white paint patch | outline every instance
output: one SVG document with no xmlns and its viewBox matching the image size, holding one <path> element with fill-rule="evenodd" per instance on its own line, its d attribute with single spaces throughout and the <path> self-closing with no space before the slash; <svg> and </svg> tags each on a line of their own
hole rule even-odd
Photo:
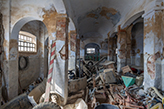
<svg viewBox="0 0 164 109">
<path fill-rule="evenodd" d="M 144 45 L 145 43 L 144 48 L 144 55 L 145 53 L 149 54 L 153 54 L 154 52 L 154 44 L 155 46 L 154 39 L 154 33 L 152 31 L 150 32 L 147 34 L 146 33 L 146 38 L 144 40 Z M 150 43 L 147 43 L 148 42 Z"/>
<path fill-rule="evenodd" d="M 10 60 L 16 60 L 17 58 L 17 57 L 18 51 L 17 53 L 18 49 L 14 47 L 10 50 Z"/>
</svg>

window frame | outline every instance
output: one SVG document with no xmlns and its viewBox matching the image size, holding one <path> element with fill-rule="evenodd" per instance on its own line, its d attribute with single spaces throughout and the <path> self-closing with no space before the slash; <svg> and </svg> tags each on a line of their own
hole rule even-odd
<svg viewBox="0 0 164 109">
<path fill-rule="evenodd" d="M 87 52 L 87 54 L 95 54 L 96 53 L 96 48 L 93 47 L 91 48 L 90 46 L 89 48 L 86 48 L 87 51 L 86 52 Z M 93 50 L 93 49 L 95 49 Z M 93 52 L 94 51 L 94 52 Z"/>
<path fill-rule="evenodd" d="M 28 53 L 36 53 L 37 51 L 37 37 L 30 33 L 22 31 L 19 32 L 18 41 L 18 52 L 20 52 L 25 53 L 23 52 Z"/>
</svg>

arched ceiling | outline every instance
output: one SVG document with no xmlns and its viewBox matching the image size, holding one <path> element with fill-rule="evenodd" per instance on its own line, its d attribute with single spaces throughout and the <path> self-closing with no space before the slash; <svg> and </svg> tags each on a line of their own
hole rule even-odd
<svg viewBox="0 0 164 109">
<path fill-rule="evenodd" d="M 134 10 L 132 9 L 138 6 L 144 5 L 147 0 L 105 0 L 63 0 L 66 7 L 67 13 L 73 20 L 77 29 L 77 31 L 80 37 L 84 39 L 90 37 L 87 35 L 90 35 L 92 37 L 96 36 L 97 38 L 98 34 L 100 37 L 105 39 L 108 35 L 108 32 L 114 28 L 121 20 L 122 18 L 127 16 L 129 11 Z M 94 34 L 97 33 L 97 35 Z M 90 34 L 93 33 L 92 35 Z M 142 6 L 141 8 L 143 8 Z"/>
</svg>

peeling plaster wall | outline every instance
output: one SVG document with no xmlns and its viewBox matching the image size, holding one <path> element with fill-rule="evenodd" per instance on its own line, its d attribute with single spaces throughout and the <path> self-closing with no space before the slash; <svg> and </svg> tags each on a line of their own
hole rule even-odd
<svg viewBox="0 0 164 109">
<path fill-rule="evenodd" d="M 56 37 L 56 28 L 54 28 L 56 23 L 55 19 L 57 15 L 57 13 L 54 6 L 55 2 L 54 0 L 45 1 L 35 0 L 36 1 L 31 0 L 25 1 L 27 0 L 3 0 L 2 3 L 2 8 L 1 6 L 2 14 L 4 15 L 3 19 L 3 23 L 5 31 L 5 39 L 3 44 L 4 46 L 4 59 L 3 63 L 4 65 L 3 69 L 5 73 L 6 81 L 7 84 L 6 85 L 9 96 L 9 99 L 11 99 L 18 95 L 18 50 L 16 45 L 17 45 L 18 34 L 23 25 L 30 21 L 36 20 L 43 21 L 47 28 L 49 37 L 48 42 Z M 48 53 L 50 56 L 50 44 L 52 43 L 48 43 L 47 47 L 49 48 Z M 44 38 L 40 39 L 43 40 L 44 40 Z"/>
<path fill-rule="evenodd" d="M 68 13 L 70 16 L 74 21 L 80 35 L 82 35 L 88 32 L 92 32 L 97 31 L 99 32 L 106 38 L 108 32 L 110 31 L 110 36 L 113 32 L 117 32 L 117 29 L 118 25 L 121 25 L 121 27 L 126 27 L 130 24 L 137 18 L 142 15 L 147 8 L 146 9 L 146 5 L 153 4 L 156 0 L 112 0 L 105 0 L 101 1 L 97 0 L 89 0 L 91 1 L 83 0 L 84 1 L 78 0 L 70 0 L 70 2 L 64 0 L 67 10 L 69 10 Z M 131 17 L 137 14 L 138 14 L 138 16 L 136 16 L 133 18 Z M 129 18 L 130 20 L 132 18 L 132 19 L 129 23 Z M 139 14 L 137 13 L 143 12 L 140 14 Z"/>
<path fill-rule="evenodd" d="M 19 70 L 19 78 L 20 84 L 22 88 L 23 89 L 27 88 L 29 84 L 30 84 L 38 78 L 40 78 L 38 77 L 44 78 L 45 73 L 44 70 L 48 68 L 47 67 L 48 63 L 47 62 L 44 58 L 44 55 L 46 59 L 47 56 L 45 55 L 44 54 L 44 49 L 47 49 L 44 46 L 44 40 L 46 36 L 47 32 L 46 28 L 42 22 L 36 21 L 32 21 L 27 23 L 21 28 L 21 31 L 25 31 L 30 33 L 36 36 L 37 46 L 37 52 L 35 53 L 29 53 L 23 52 L 19 52 L 19 56 L 28 56 L 29 58 L 29 60 L 27 68 L 24 70 Z M 30 74 L 30 79 L 29 77 Z"/>
<path fill-rule="evenodd" d="M 116 60 L 117 56 L 116 54 L 117 42 L 117 36 L 113 37 L 109 37 L 108 40 L 108 59 L 109 61 L 113 61 L 116 62 L 117 58 Z"/>
<path fill-rule="evenodd" d="M 56 25 L 57 29 L 56 30 L 56 54 L 54 62 L 54 67 L 53 71 L 56 73 L 53 73 L 52 81 L 51 81 L 54 87 L 51 87 L 53 91 L 54 91 L 60 95 L 61 95 L 61 97 L 65 100 L 61 100 L 63 101 L 62 104 L 65 104 L 67 100 L 68 92 L 68 61 L 69 56 L 68 41 L 68 23 L 69 19 L 64 15 L 59 16 L 61 17 L 57 17 L 57 21 Z"/>
<path fill-rule="evenodd" d="M 163 11 L 151 11 L 151 12 L 145 15 L 144 18 L 144 73 L 145 91 L 148 87 L 152 87 L 153 86 L 160 89 L 163 89 L 163 85 L 162 83 L 163 77 L 163 73 L 161 64 L 163 59 L 162 57 L 163 47 L 163 21 Z"/>
<path fill-rule="evenodd" d="M 82 41 L 81 42 L 82 46 L 81 47 L 81 51 L 80 53 L 82 58 L 84 54 L 83 44 L 84 45 L 85 45 L 83 41 L 84 41 L 83 38 L 86 38 L 86 39 L 89 38 L 84 35 L 87 33 L 92 32 L 97 32 L 101 34 L 101 37 L 98 39 L 103 41 L 96 41 L 95 40 L 97 37 L 95 36 L 91 38 L 96 38 L 94 39 L 90 39 L 90 37 L 87 42 L 95 42 L 98 44 L 102 43 L 108 36 L 108 32 L 109 33 L 109 37 L 113 32 L 117 32 L 119 30 L 117 29 L 118 25 L 119 25 L 126 27 L 128 26 L 135 20 L 143 14 L 145 9 L 146 9 L 145 6 L 149 4 L 154 3 L 155 0 L 130 0 L 121 0 L 123 1 L 117 0 L 106 0 L 102 1 L 96 0 L 85 1 L 75 0 L 70 0 L 69 4 L 68 1 L 64 0 L 67 10 L 69 10 L 68 13 L 70 16 L 74 21 L 77 28 L 77 31 L 79 34 Z M 131 47 L 131 43 L 128 43 L 127 51 L 129 55 L 127 57 L 127 64 L 130 64 L 131 62 L 130 55 Z M 102 50 L 102 52 L 106 53 L 106 50 Z M 88 41 L 90 40 L 94 40 L 94 41 Z M 81 37 L 82 35 L 83 37 L 82 39 Z M 132 16 L 137 15 L 134 17 Z"/>
<path fill-rule="evenodd" d="M 97 38 L 92 37 L 85 39 L 81 39 L 80 42 L 80 57 L 84 59 L 85 53 L 85 45 L 89 44 L 90 43 L 95 43 L 99 45 L 100 49 L 100 57 L 106 56 L 107 58 L 108 54 L 108 41 L 106 40 L 104 40 L 100 37 L 95 37 Z"/>
<path fill-rule="evenodd" d="M 75 69 L 76 57 L 76 38 L 77 34 L 76 36 L 76 31 L 70 31 L 69 36 L 69 59 L 68 70 L 72 70 Z"/>
<path fill-rule="evenodd" d="M 70 23 L 69 21 L 68 31 L 69 33 L 68 34 L 69 38 L 68 36 L 69 44 L 68 42 L 69 54 L 69 59 L 68 66 L 68 70 L 72 70 L 75 69 L 76 64 L 75 66 L 76 62 L 76 39 L 77 35 L 76 30 L 74 23 L 70 17 L 69 19 Z"/>
<path fill-rule="evenodd" d="M 117 53 L 117 72 L 120 72 L 122 67 L 123 67 L 127 64 L 126 61 L 127 63 L 126 59 L 127 53 L 127 48 L 126 50 L 127 46 L 127 32 L 125 31 L 120 31 L 118 32 L 117 45 L 118 50 Z"/>
<path fill-rule="evenodd" d="M 144 67 L 143 66 L 143 36 L 144 38 L 143 33 L 143 22 L 139 23 L 138 23 L 133 26 L 132 31 L 132 40 L 131 45 L 132 43 L 131 48 L 131 65 L 136 66 Z"/>
<path fill-rule="evenodd" d="M 2 3 L 1 7 L 1 11 L 3 16 L 2 20 L 4 21 L 2 22 L 4 26 L 4 40 L 3 44 L 4 52 L 4 57 L 3 64 L 2 68 L 4 73 L 6 84 L 7 89 L 9 89 L 9 81 L 10 83 L 9 78 L 9 72 L 8 74 L 9 70 L 9 62 L 7 61 L 9 58 L 9 8 L 7 7 L 11 7 L 9 5 L 9 0 L 6 0 L 1 2 Z M 10 91 L 6 92 L 9 93 L 9 92 Z"/>
</svg>

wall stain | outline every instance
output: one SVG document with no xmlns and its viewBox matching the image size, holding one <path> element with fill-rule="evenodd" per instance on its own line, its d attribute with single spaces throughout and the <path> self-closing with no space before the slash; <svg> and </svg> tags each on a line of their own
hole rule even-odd
<svg viewBox="0 0 164 109">
<path fill-rule="evenodd" d="M 155 15 L 154 15 L 150 18 L 144 20 L 145 24 L 144 22 L 144 36 L 145 36 L 152 31 L 156 36 L 158 38 L 160 38 L 162 35 L 161 27 L 162 17 L 162 12 L 156 12 Z M 144 38 L 145 40 L 145 37 Z"/>
<path fill-rule="evenodd" d="M 140 49 L 137 49 L 137 53 L 140 54 Z"/>
<path fill-rule="evenodd" d="M 70 31 L 70 43 L 71 51 L 76 51 L 76 31 Z"/>
<path fill-rule="evenodd" d="M 60 54 L 61 59 L 65 60 L 68 59 L 68 49 L 67 48 L 69 47 L 65 48 L 65 45 L 63 45 L 63 46 L 59 52 Z"/>
<path fill-rule="evenodd" d="M 49 36 L 53 37 L 52 34 L 52 33 L 56 32 L 56 19 L 58 15 L 58 14 L 54 6 L 52 6 L 51 9 L 47 10 L 44 8 L 42 10 L 44 13 L 45 14 L 41 17 L 43 17 L 43 21 L 47 28 Z"/>
<path fill-rule="evenodd" d="M 95 16 L 97 15 L 93 13 L 90 13 L 86 16 L 89 17 L 97 19 L 98 17 L 99 16 Z"/>
<path fill-rule="evenodd" d="M 114 15 L 119 12 L 113 8 L 102 7 L 102 9 L 100 13 L 100 15 L 106 17 L 109 21 L 110 18 L 108 14 L 111 13 L 113 15 Z"/>
<path fill-rule="evenodd" d="M 67 39 L 65 38 L 69 36 L 67 36 L 68 28 L 68 22 L 69 22 L 68 18 L 64 17 L 58 17 L 56 27 L 57 27 L 56 30 L 56 40 L 60 40 L 64 41 Z"/>
<path fill-rule="evenodd" d="M 161 57 L 161 55 L 159 51 L 156 53 L 155 54 L 155 60 L 156 60 Z"/>
<path fill-rule="evenodd" d="M 14 59 L 14 61 L 17 57 L 18 59 L 18 51 L 17 53 L 18 49 L 18 44 L 17 40 L 13 39 L 12 40 L 11 38 L 10 42 L 9 46 L 10 44 L 9 51 L 9 55 L 10 53 L 9 58 L 10 59 Z"/>
<path fill-rule="evenodd" d="M 90 18 L 99 19 L 100 17 L 104 17 L 108 20 L 111 20 L 113 24 L 114 25 L 115 25 L 120 21 L 121 15 L 116 9 L 112 8 L 103 7 L 99 7 L 94 10 L 88 12 L 83 16 L 78 17 L 78 23 L 80 24 L 81 21 L 86 18 Z"/>
<path fill-rule="evenodd" d="M 155 56 L 154 55 L 150 55 L 147 59 L 147 69 L 149 76 L 150 74 L 151 79 L 155 79 L 155 73 L 156 75 L 155 68 Z"/>
<path fill-rule="evenodd" d="M 126 32 L 121 30 L 120 28 L 119 31 L 117 34 L 118 38 L 117 37 L 117 41 L 120 46 L 121 47 L 118 47 L 119 52 L 118 57 L 121 59 L 125 59 L 126 57 L 126 52 L 127 42 L 126 44 L 127 33 Z"/>
<path fill-rule="evenodd" d="M 13 39 L 12 40 L 11 38 L 10 42 L 9 46 L 10 45 L 9 49 L 10 51 L 13 47 L 18 48 L 18 44 L 17 40 Z"/>
<path fill-rule="evenodd" d="M 6 40 L 4 40 L 3 45 L 4 47 L 8 47 L 9 45 L 8 41 Z"/>
</svg>

